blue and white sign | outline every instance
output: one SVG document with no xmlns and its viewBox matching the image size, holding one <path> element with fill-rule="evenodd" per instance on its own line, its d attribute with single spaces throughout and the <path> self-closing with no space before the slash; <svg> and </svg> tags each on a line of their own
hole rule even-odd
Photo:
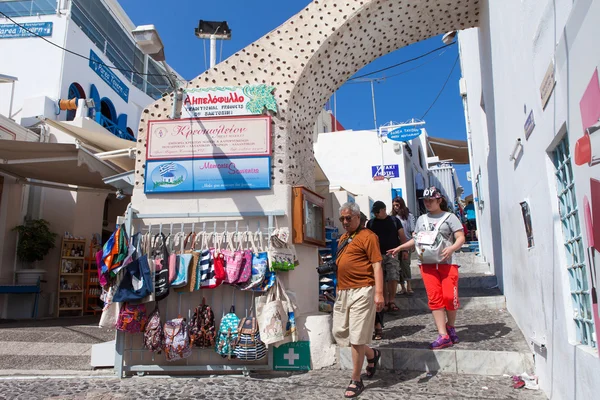
<svg viewBox="0 0 600 400">
<path fill-rule="evenodd" d="M 145 193 L 205 192 L 210 191 L 270 189 L 271 185 L 270 166 L 270 157 L 254 157 L 250 158 L 234 158 L 152 161 L 147 161 L 146 166 Z"/>
<path fill-rule="evenodd" d="M 381 176 L 385 178 L 398 178 L 399 176 L 399 166 L 396 164 L 392 165 L 387 165 L 381 166 L 383 165 L 372 166 L 372 177 Z"/>
<path fill-rule="evenodd" d="M 105 64 L 93 50 L 90 50 L 90 56 L 89 67 L 93 70 L 126 102 L 128 102 L 129 89 L 123 81 L 109 68 Z"/>
<path fill-rule="evenodd" d="M 422 134 L 422 128 L 414 126 L 403 126 L 392 130 L 387 133 L 388 139 L 401 142 L 405 142 L 416 138 Z"/>
<path fill-rule="evenodd" d="M 52 35 L 53 27 L 53 22 L 36 22 L 32 23 L 21 23 L 20 26 L 13 24 L 0 24 L 0 38 L 23 38 L 37 36 L 47 37 Z"/>
</svg>

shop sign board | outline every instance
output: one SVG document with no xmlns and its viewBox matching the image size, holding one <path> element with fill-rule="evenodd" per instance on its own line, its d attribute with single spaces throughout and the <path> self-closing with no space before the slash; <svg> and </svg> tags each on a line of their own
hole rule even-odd
<svg viewBox="0 0 600 400">
<path fill-rule="evenodd" d="M 14 24 L 0 24 L 0 39 L 17 38 L 23 38 L 37 36 L 47 37 L 52 36 L 53 26 L 53 22 L 35 22 L 31 23 L 22 23 L 18 26 Z"/>
<path fill-rule="evenodd" d="M 128 86 L 109 68 L 105 64 L 96 53 L 92 50 L 90 50 L 90 54 L 89 67 L 114 91 L 126 102 L 128 102 L 129 90 Z"/>
<path fill-rule="evenodd" d="M 311 361 L 310 354 L 310 341 L 299 341 L 284 344 L 274 348 L 273 357 L 274 370 L 311 370 L 310 365 Z"/>
<path fill-rule="evenodd" d="M 273 93 L 275 87 L 263 84 L 260 85 L 252 85 L 225 87 L 215 87 L 184 89 L 183 96 L 182 117 L 187 118 L 218 117 L 228 116 L 259 115 L 263 114 L 265 109 L 277 113 L 277 103 Z"/>
<path fill-rule="evenodd" d="M 267 116 L 249 116 L 243 117 L 168 120 L 154 121 L 149 121 L 147 147 L 147 160 L 166 159 L 211 158 L 228 157 L 271 156 L 271 118 Z"/>
<path fill-rule="evenodd" d="M 535 123 L 533 111 L 532 109 L 524 125 L 524 131 L 526 139 L 530 139 L 529 138 L 533 131 L 535 127 Z"/>
<path fill-rule="evenodd" d="M 386 178 L 399 178 L 399 167 L 396 163 L 392 165 L 383 165 L 385 166 L 380 165 L 372 166 L 372 176 L 374 180 L 379 180 L 375 178 L 381 177 L 381 179 Z"/>
<path fill-rule="evenodd" d="M 540 89 L 540 94 L 542 105 L 542 109 L 545 109 L 548 102 L 550 98 L 556 84 L 555 75 L 554 63 L 551 61 L 546 72 L 541 84 Z"/>
<path fill-rule="evenodd" d="M 422 134 L 422 128 L 414 126 L 402 126 L 387 132 L 387 138 L 394 141 L 405 142 L 416 138 Z"/>
<path fill-rule="evenodd" d="M 175 160 L 147 161 L 145 175 L 145 193 L 207 192 L 212 191 L 270 189 L 271 185 L 270 164 L 270 157 L 254 157 L 250 158 L 223 158 Z"/>
</svg>

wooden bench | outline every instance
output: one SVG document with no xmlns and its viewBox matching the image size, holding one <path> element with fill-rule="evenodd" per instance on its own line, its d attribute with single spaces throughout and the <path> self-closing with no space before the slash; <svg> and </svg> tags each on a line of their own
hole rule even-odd
<svg viewBox="0 0 600 400">
<path fill-rule="evenodd" d="M 41 290 L 40 280 L 38 278 L 37 285 L 21 285 L 17 284 L 13 285 L 0 284 L 0 294 L 35 294 L 35 298 L 32 313 L 32 318 L 37 318 L 38 309 L 39 297 Z"/>
</svg>

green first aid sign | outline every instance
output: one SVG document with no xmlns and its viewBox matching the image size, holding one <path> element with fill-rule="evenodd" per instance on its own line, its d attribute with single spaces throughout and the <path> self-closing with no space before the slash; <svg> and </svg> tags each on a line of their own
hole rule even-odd
<svg viewBox="0 0 600 400">
<path fill-rule="evenodd" d="M 274 366 L 274 370 L 310 370 L 310 343 L 307 341 L 298 341 L 300 342 L 287 343 L 274 348 L 273 358 Z"/>
</svg>

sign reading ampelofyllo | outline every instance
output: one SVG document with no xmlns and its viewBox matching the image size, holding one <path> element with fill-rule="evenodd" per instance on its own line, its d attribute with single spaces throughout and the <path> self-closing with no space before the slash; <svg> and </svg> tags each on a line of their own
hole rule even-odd
<svg viewBox="0 0 600 400">
<path fill-rule="evenodd" d="M 275 87 L 263 84 L 257 85 L 184 89 L 183 95 L 182 118 L 189 118 L 214 117 L 228 116 L 257 115 L 263 114 L 267 110 L 277 113 L 277 105 L 275 97 L 273 93 Z"/>
</svg>

